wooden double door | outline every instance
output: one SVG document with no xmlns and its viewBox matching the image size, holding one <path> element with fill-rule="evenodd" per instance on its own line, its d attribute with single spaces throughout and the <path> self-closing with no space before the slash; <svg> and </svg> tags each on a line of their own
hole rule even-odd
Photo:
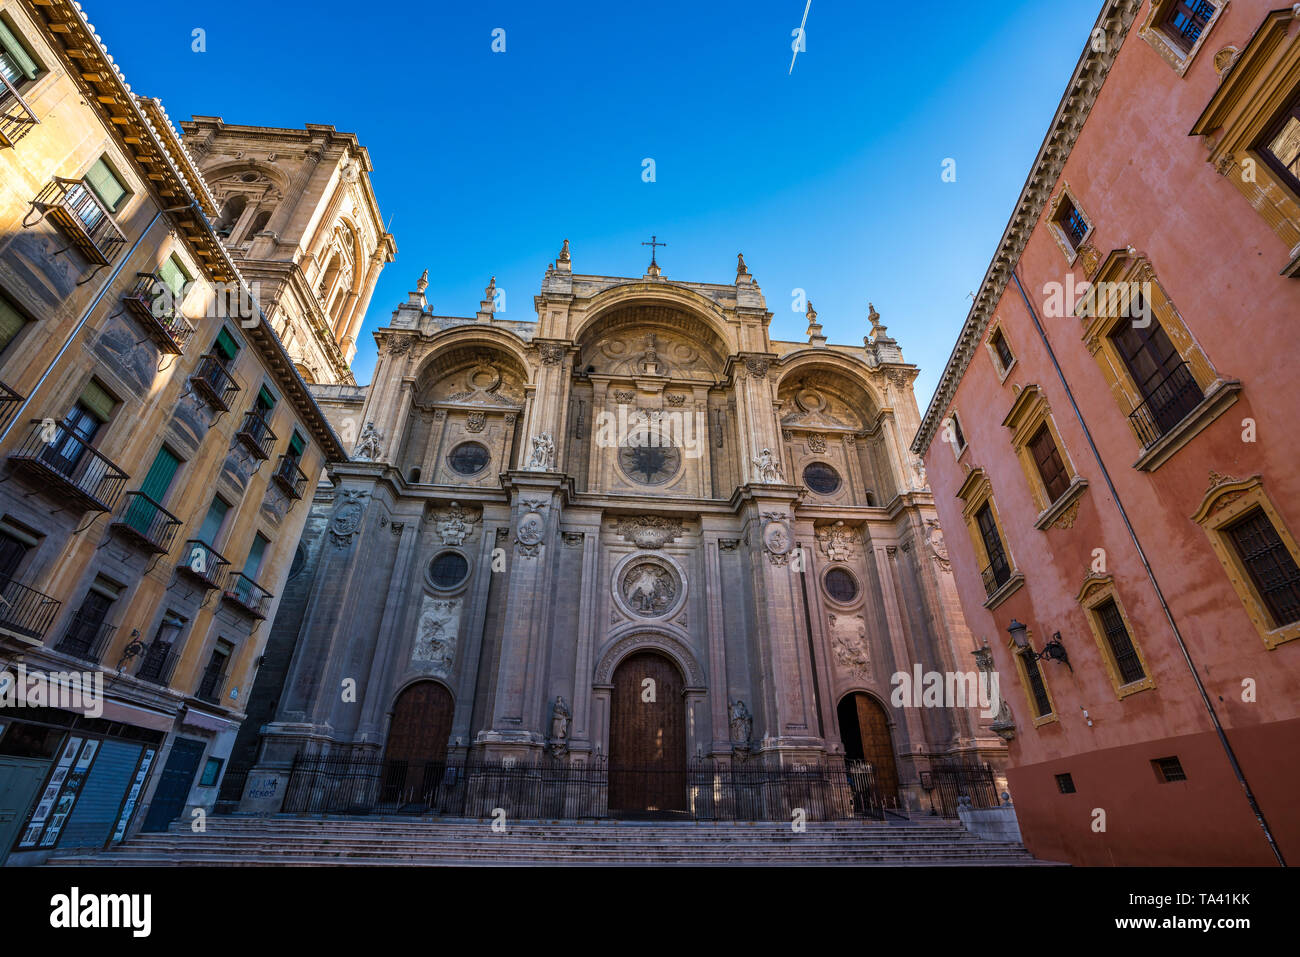
<svg viewBox="0 0 1300 957">
<path fill-rule="evenodd" d="M 839 725 L 846 758 L 851 761 L 864 761 L 872 766 L 880 800 L 891 802 L 897 799 L 899 782 L 888 717 L 880 703 L 868 695 L 859 692 L 845 696 L 838 706 Z"/>
<path fill-rule="evenodd" d="M 676 665 L 661 654 L 640 651 L 623 660 L 614 672 L 611 700 L 609 743 L 609 807 L 611 812 L 624 815 L 672 816 L 687 810 L 687 750 L 684 681 Z"/>
<path fill-rule="evenodd" d="M 385 751 L 382 801 L 402 806 L 429 802 L 443 775 L 455 706 L 450 692 L 442 685 L 433 681 L 419 681 L 403 690 L 395 704 Z"/>
</svg>

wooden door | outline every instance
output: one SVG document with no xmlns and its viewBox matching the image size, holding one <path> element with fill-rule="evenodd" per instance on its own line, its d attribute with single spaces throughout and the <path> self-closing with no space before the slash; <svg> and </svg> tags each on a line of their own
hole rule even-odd
<svg viewBox="0 0 1300 957">
<path fill-rule="evenodd" d="M 610 719 L 609 754 L 610 771 L 609 806 L 611 810 L 626 813 L 668 813 L 686 811 L 686 771 L 687 751 L 683 678 L 675 665 L 660 654 L 645 652 L 633 654 L 623 661 L 614 672 Z"/>
<path fill-rule="evenodd" d="M 847 759 L 865 761 L 872 766 L 879 800 L 893 803 L 898 794 L 898 778 L 887 714 L 876 700 L 863 693 L 856 693 L 842 700 L 838 709 L 842 741 Z"/>
<path fill-rule="evenodd" d="M 450 692 L 438 682 L 422 681 L 407 687 L 396 701 L 387 743 L 381 800 L 398 806 L 429 805 L 444 774 L 449 737 L 451 733 L 454 705 Z"/>
</svg>

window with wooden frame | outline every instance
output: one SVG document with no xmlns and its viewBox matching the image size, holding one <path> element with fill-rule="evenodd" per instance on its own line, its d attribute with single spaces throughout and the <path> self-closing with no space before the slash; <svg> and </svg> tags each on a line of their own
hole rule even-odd
<svg viewBox="0 0 1300 957">
<path fill-rule="evenodd" d="M 1025 693 L 1034 728 L 1058 721 L 1054 701 L 1040 662 L 1032 656 L 1032 633 L 1029 637 L 1029 648 L 1022 650 L 1016 647 L 1013 640 L 1008 640 L 1008 647 L 1015 661 L 1016 669 Z"/>
<path fill-rule="evenodd" d="M 1300 637 L 1300 550 L 1286 523 L 1265 491 L 1260 475 L 1242 481 L 1211 472 L 1211 486 L 1193 520 L 1204 529 L 1240 600 L 1268 649 Z"/>
<path fill-rule="evenodd" d="M 1000 380 L 1004 382 L 1007 376 L 1016 363 L 1016 359 L 1002 325 L 999 321 L 994 325 L 985 342 Z"/>
<path fill-rule="evenodd" d="M 1139 34 L 1180 76 L 1184 75 L 1213 27 L 1228 4 L 1228 0 L 1153 0 L 1146 19 L 1140 28 Z"/>
<path fill-rule="evenodd" d="M 1240 381 L 1219 375 L 1187 328 L 1146 257 L 1120 249 L 1110 253 L 1076 310 L 1083 323 L 1083 342 L 1097 362 L 1141 449 L 1133 467 L 1153 472 L 1234 404 L 1241 390 Z"/>
<path fill-rule="evenodd" d="M 1052 526 L 1064 528 L 1072 527 L 1078 511 L 1078 502 L 1088 483 L 1076 471 L 1058 432 L 1045 396 L 1037 385 L 1031 384 L 1020 390 L 1008 414 L 1002 424 L 1011 430 L 1011 444 L 1028 482 L 1032 496 L 1039 513 L 1034 524 L 1040 531 Z"/>
<path fill-rule="evenodd" d="M 956 411 L 952 409 L 941 423 L 942 439 L 951 445 L 955 457 L 959 459 L 967 448 L 967 441 Z"/>
<path fill-rule="evenodd" d="M 1025 578 L 1017 570 L 1009 550 L 993 497 L 991 485 L 983 469 L 970 470 L 957 494 L 964 503 L 963 515 L 981 574 L 986 595 L 985 608 L 994 608 L 1022 586 Z"/>
<path fill-rule="evenodd" d="M 1067 183 L 1063 183 L 1060 189 L 1049 205 L 1047 216 L 1047 226 L 1072 267 L 1084 245 L 1092 235 L 1093 225 Z"/>
<path fill-rule="evenodd" d="M 1153 688 L 1155 684 L 1143 655 L 1134 630 L 1116 591 L 1113 576 L 1090 576 L 1084 582 L 1077 599 L 1086 616 L 1117 697 L 1121 699 L 1131 694 Z"/>
<path fill-rule="evenodd" d="M 1192 128 L 1191 135 L 1204 137 L 1209 151 L 1209 162 L 1238 190 L 1255 213 L 1262 216 L 1290 253 L 1279 274 L 1300 279 L 1300 186 L 1295 167 L 1300 149 L 1300 80 L 1300 31 L 1294 30 L 1295 16 L 1290 4 L 1283 9 L 1270 12 L 1242 51 L 1224 63 L 1225 71 L 1216 92 Z"/>
</svg>

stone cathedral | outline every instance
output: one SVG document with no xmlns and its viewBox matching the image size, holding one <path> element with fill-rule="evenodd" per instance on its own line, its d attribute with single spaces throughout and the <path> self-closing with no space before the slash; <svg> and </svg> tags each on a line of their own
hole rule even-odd
<svg viewBox="0 0 1300 957">
<path fill-rule="evenodd" d="M 270 807 L 296 754 L 364 754 L 396 760 L 457 762 L 482 756 L 608 762 L 612 766 L 673 766 L 695 759 L 789 763 L 854 758 L 872 762 L 880 788 L 915 809 L 925 808 L 923 774 L 932 758 L 996 756 L 1003 746 L 976 708 L 894 707 L 890 701 L 894 673 L 973 671 L 976 646 L 962 619 L 924 469 L 906 450 L 919 421 L 911 366 L 872 307 L 870 334 L 861 346 L 829 345 L 810 303 L 807 342 L 772 341 L 766 300 L 741 256 L 730 284 L 669 280 L 655 260 L 640 279 L 578 274 L 566 240 L 535 298 L 536 322 L 497 318 L 494 281 L 473 317 L 437 316 L 426 302 L 427 273 L 376 336 L 380 353 L 372 384 L 312 387 L 339 432 L 356 445 L 351 461 L 333 465 L 319 488 L 231 763 L 250 769 L 243 807 Z M 649 707 L 642 692 L 649 679 L 657 690 Z"/>
</svg>

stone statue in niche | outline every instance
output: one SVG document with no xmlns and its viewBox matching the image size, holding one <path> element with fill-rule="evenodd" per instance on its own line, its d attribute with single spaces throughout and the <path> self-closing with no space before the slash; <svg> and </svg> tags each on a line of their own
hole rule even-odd
<svg viewBox="0 0 1300 957">
<path fill-rule="evenodd" d="M 731 740 L 734 750 L 748 752 L 752 737 L 752 715 L 743 700 L 739 699 L 730 703 L 729 708 L 729 720 Z"/>
<path fill-rule="evenodd" d="M 784 481 L 781 465 L 770 449 L 765 448 L 752 460 L 757 469 L 760 482 L 766 484 L 780 484 Z"/>
<path fill-rule="evenodd" d="M 532 452 L 527 467 L 528 471 L 549 471 L 553 469 L 555 449 L 553 438 L 549 432 L 545 432 L 532 438 Z"/>
<path fill-rule="evenodd" d="M 571 717 L 571 713 L 562 696 L 557 696 L 552 713 L 549 744 L 552 754 L 557 757 L 561 756 L 567 752 L 567 741 Z"/>
<path fill-rule="evenodd" d="M 378 461 L 383 451 L 384 437 L 382 431 L 378 430 L 373 421 L 368 421 L 364 427 L 354 451 L 354 457 L 355 461 L 370 462 Z"/>
</svg>

